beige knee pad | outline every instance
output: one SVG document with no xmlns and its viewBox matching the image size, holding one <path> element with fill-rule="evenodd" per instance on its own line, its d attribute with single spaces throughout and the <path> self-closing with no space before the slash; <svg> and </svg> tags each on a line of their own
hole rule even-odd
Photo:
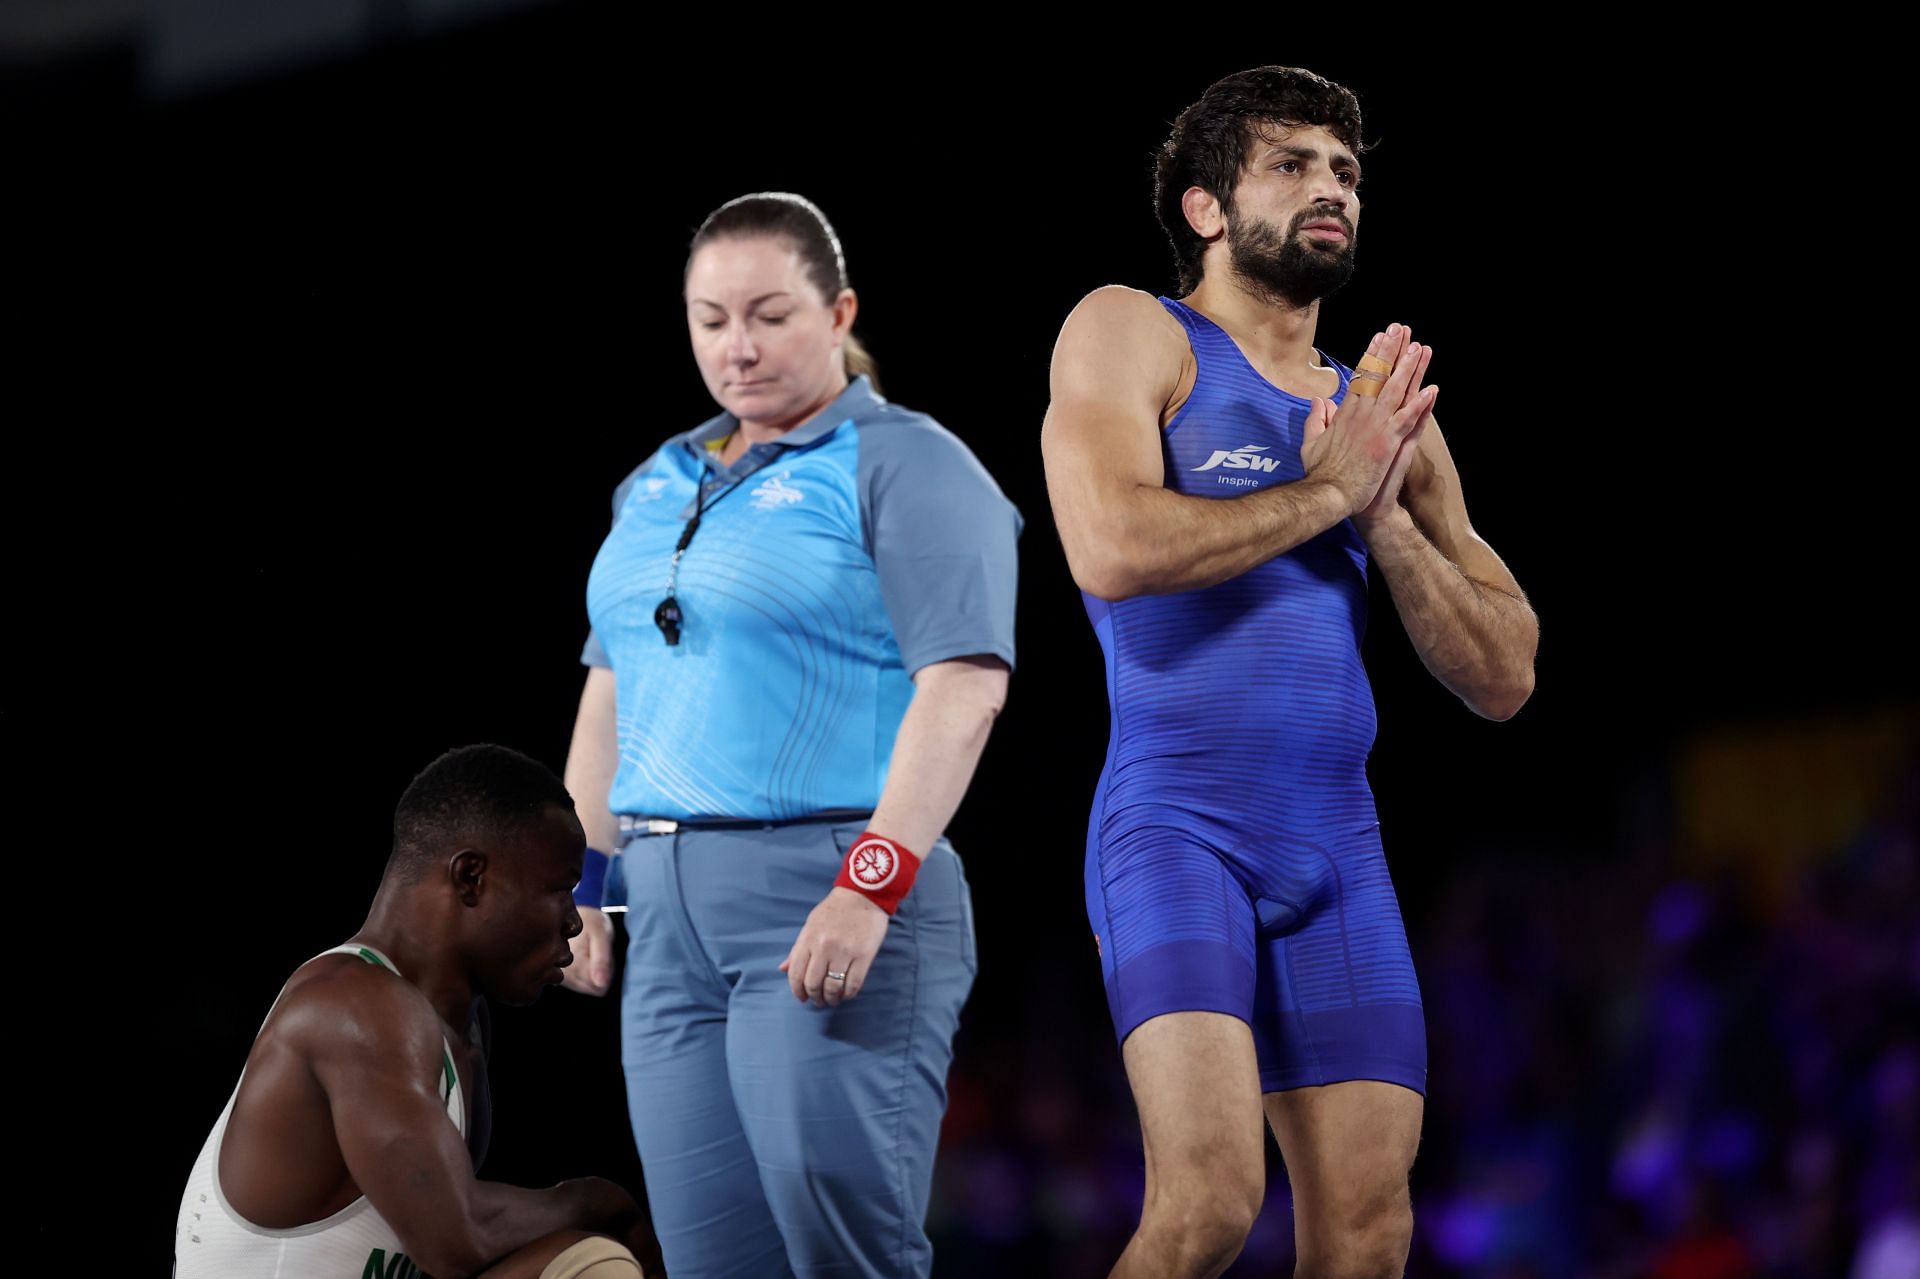
<svg viewBox="0 0 1920 1279">
<path fill-rule="evenodd" d="M 540 1279 L 642 1279 L 642 1270 L 634 1255 L 624 1246 L 605 1236 L 592 1236 L 573 1245 L 554 1258 L 541 1273 Z"/>
</svg>

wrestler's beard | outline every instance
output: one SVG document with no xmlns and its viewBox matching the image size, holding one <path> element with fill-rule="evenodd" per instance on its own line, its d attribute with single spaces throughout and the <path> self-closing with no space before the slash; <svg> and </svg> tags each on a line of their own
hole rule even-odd
<svg viewBox="0 0 1920 1279">
<path fill-rule="evenodd" d="M 1241 218 L 1236 210 L 1228 214 L 1231 269 L 1238 280 L 1249 292 L 1269 303 L 1302 309 L 1337 290 L 1353 274 L 1356 237 L 1347 218 L 1311 208 L 1297 214 L 1284 235 L 1267 222 Z M 1338 245 L 1301 236 L 1301 227 L 1308 221 L 1336 217 L 1347 231 L 1347 239 Z"/>
</svg>

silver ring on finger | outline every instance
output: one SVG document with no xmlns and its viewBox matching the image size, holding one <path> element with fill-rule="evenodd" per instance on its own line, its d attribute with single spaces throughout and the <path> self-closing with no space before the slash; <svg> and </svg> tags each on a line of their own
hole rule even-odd
<svg viewBox="0 0 1920 1279">
<path fill-rule="evenodd" d="M 847 977 L 847 972 L 837 972 L 829 970 L 826 975 L 826 979 L 830 981 L 839 981 L 844 982 Z"/>
</svg>

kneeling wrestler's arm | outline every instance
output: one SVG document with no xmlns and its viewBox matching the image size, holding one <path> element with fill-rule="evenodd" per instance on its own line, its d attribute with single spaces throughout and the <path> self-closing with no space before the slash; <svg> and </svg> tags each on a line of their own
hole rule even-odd
<svg viewBox="0 0 1920 1279">
<path fill-rule="evenodd" d="M 540 1191 L 478 1180 L 460 1132 L 448 1118 L 443 1088 L 442 1044 L 437 1029 L 395 1000 L 376 999 L 358 1003 L 310 1053 L 315 1076 L 328 1095 L 340 1150 L 357 1185 L 396 1232 L 417 1266 L 441 1279 L 464 1279 L 532 1240 L 565 1229 L 621 1231 L 636 1210 L 633 1199 L 614 1182 L 582 1177 Z"/>
</svg>

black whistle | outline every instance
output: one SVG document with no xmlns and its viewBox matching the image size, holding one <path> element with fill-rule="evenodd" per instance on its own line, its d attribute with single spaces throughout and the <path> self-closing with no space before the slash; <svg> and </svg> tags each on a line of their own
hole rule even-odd
<svg viewBox="0 0 1920 1279">
<path fill-rule="evenodd" d="M 682 615 L 675 597 L 669 595 L 658 605 L 654 614 L 654 621 L 661 631 L 668 646 L 676 646 L 679 640 L 682 624 Z"/>
</svg>

